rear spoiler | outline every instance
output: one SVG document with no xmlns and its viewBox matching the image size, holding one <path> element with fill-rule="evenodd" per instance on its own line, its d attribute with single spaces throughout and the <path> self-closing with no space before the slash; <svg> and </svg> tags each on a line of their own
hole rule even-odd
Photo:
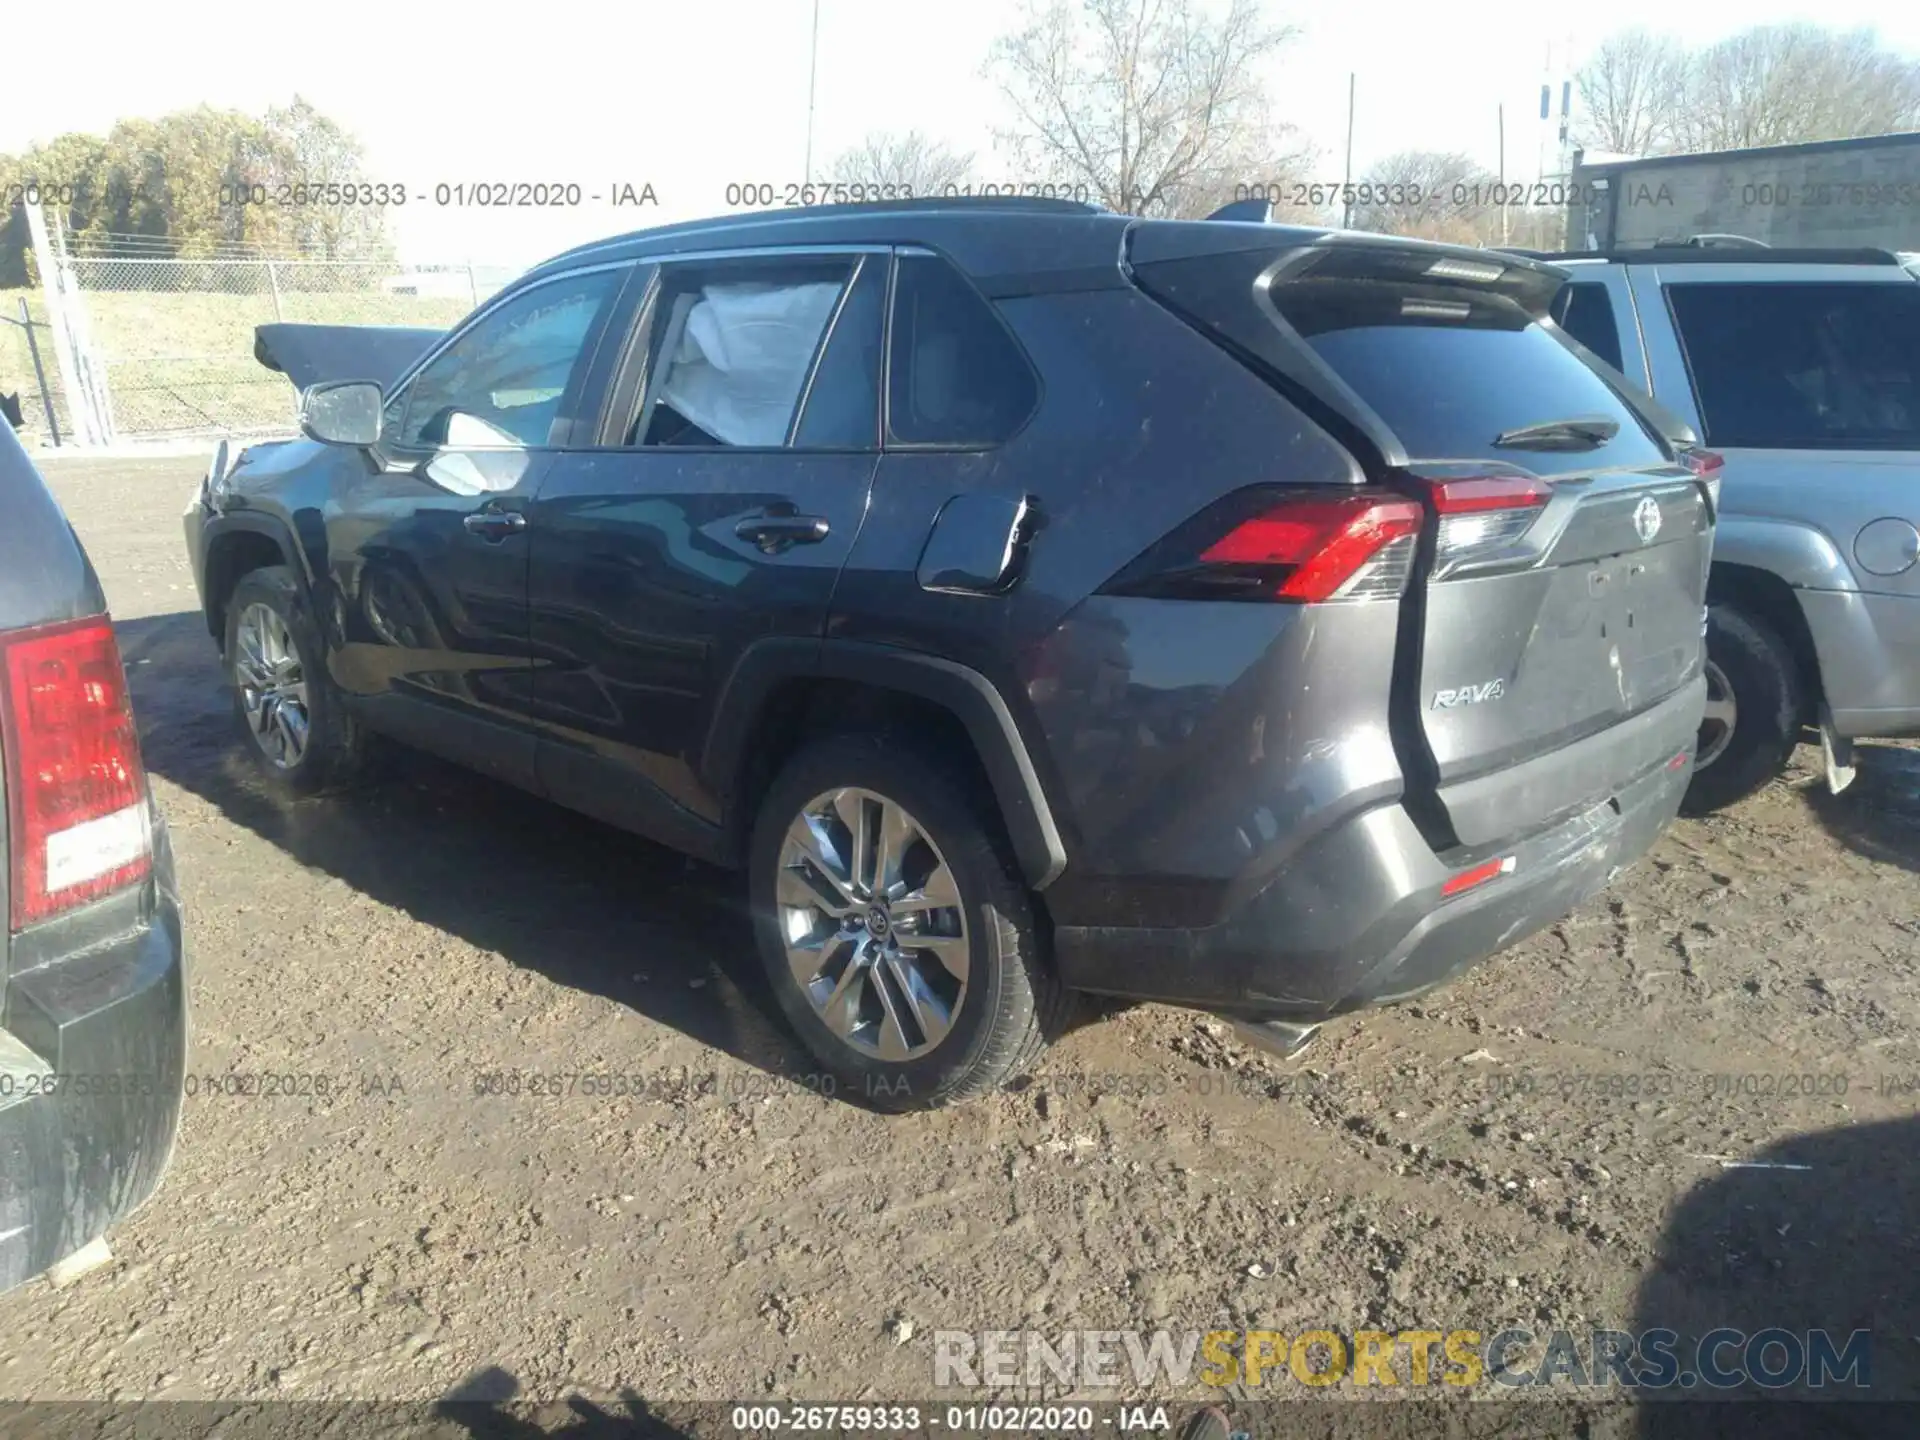
<svg viewBox="0 0 1920 1440">
<path fill-rule="evenodd" d="M 1674 449 L 1685 449 L 1699 444 L 1699 437 L 1687 422 L 1563 330 L 1562 334 L 1592 367 L 1599 371 L 1628 405 L 1637 410 Z M 1271 202 L 1263 197 L 1253 197 L 1223 206 L 1206 217 L 1209 222 L 1217 221 L 1266 224 L 1271 222 Z M 1512 247 L 1494 247 L 1491 253 L 1548 262 L 1552 257 L 1547 253 Z M 1920 277 L 1920 256 L 1906 256 L 1914 273 Z M 1701 236 L 1694 241 L 1704 247 L 1706 242 L 1726 238 Z"/>
<path fill-rule="evenodd" d="M 257 326 L 254 356 L 266 368 L 285 375 L 302 392 L 314 384 L 336 380 L 367 380 L 389 388 L 447 332 L 430 329 L 392 326 L 365 326 L 276 323 Z"/>
<path fill-rule="evenodd" d="M 1373 234 L 1280 224 L 1136 221 L 1123 241 L 1123 260 L 1140 288 L 1206 334 L 1274 374 L 1319 408 L 1323 419 L 1353 430 L 1392 467 L 1408 463 L 1402 443 L 1379 416 L 1306 346 L 1246 302 L 1257 286 L 1287 283 L 1304 278 L 1422 281 L 1429 277 L 1507 297 L 1538 320 L 1548 320 L 1552 299 L 1571 277 L 1566 269 L 1510 253 Z M 1562 331 L 1562 335 L 1644 422 L 1676 449 L 1700 443 L 1685 421 Z"/>
</svg>

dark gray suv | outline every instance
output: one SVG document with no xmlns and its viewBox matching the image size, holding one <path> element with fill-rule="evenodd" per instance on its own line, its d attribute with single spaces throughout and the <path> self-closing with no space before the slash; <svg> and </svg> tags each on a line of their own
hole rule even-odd
<svg viewBox="0 0 1920 1440">
<path fill-rule="evenodd" d="M 938 1104 L 995 1086 L 1031 1060 L 1073 989 L 1176 1002 L 1219 1013 L 1285 1050 L 1330 1015 L 1415 994 L 1562 915 L 1648 847 L 1679 805 L 1701 716 L 1703 600 L 1716 501 L 1711 458 L 1678 447 L 1651 403 L 1592 366 L 1546 315 L 1563 273 L 1518 256 L 1256 223 L 1145 221 L 1067 202 L 937 202 L 799 210 L 668 227 L 573 250 L 533 270 L 443 338 L 268 326 L 258 353 L 304 386 L 304 437 L 217 461 L 185 519 L 210 631 L 225 653 L 240 719 L 270 774 L 309 790 L 350 773 L 371 731 L 401 739 L 707 859 L 744 868 L 771 987 L 809 1048 L 838 1080 L 886 1103 Z"/>
<path fill-rule="evenodd" d="M 0 1291 L 7 1290 L 88 1244 L 146 1200 L 158 1183 L 177 1134 L 186 1040 L 186 998 L 181 921 L 167 830 L 151 798 L 115 635 L 97 578 L 79 542 L 8 424 L 0 420 L 0 827 L 0 907 L 8 921 L 0 962 Z"/>
</svg>

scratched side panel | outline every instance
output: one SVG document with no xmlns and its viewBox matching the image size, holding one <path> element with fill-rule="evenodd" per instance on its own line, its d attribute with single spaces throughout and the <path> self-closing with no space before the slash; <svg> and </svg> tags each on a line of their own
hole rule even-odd
<svg viewBox="0 0 1920 1440">
<path fill-rule="evenodd" d="M 1185 602 L 1095 595 L 1071 615 L 1038 649 L 1032 699 L 1080 824 L 1081 849 L 1047 897 L 1058 922 L 1207 926 L 1265 886 L 1286 861 L 1328 828 L 1401 795 L 1402 774 L 1389 731 L 1389 709 L 1399 605 L 1392 599 L 1301 606 Z"/>
</svg>

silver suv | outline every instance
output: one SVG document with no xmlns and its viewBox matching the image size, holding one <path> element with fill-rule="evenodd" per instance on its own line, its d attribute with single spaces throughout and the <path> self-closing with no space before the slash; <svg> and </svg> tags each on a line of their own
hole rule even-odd
<svg viewBox="0 0 1920 1440">
<path fill-rule="evenodd" d="M 1710 812 L 1754 792 L 1782 769 L 1805 724 L 1819 727 L 1833 789 L 1851 783 L 1853 738 L 1920 735 L 1920 260 L 1879 250 L 1794 250 L 1697 244 L 1550 258 L 1573 277 L 1554 300 L 1552 315 L 1578 341 L 1688 422 L 1709 448 L 1723 455 L 1722 504 L 1709 585 L 1708 702 L 1686 811 Z"/>
</svg>

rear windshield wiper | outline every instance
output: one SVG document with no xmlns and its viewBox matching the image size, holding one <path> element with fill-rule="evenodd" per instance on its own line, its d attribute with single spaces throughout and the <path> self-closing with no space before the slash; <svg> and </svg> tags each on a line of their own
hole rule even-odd
<svg viewBox="0 0 1920 1440">
<path fill-rule="evenodd" d="M 1595 449 L 1611 440 L 1620 431 L 1619 421 L 1601 416 L 1589 416 L 1546 421 L 1502 431 L 1492 442 L 1497 447 L 1544 451 L 1577 451 Z"/>
</svg>

